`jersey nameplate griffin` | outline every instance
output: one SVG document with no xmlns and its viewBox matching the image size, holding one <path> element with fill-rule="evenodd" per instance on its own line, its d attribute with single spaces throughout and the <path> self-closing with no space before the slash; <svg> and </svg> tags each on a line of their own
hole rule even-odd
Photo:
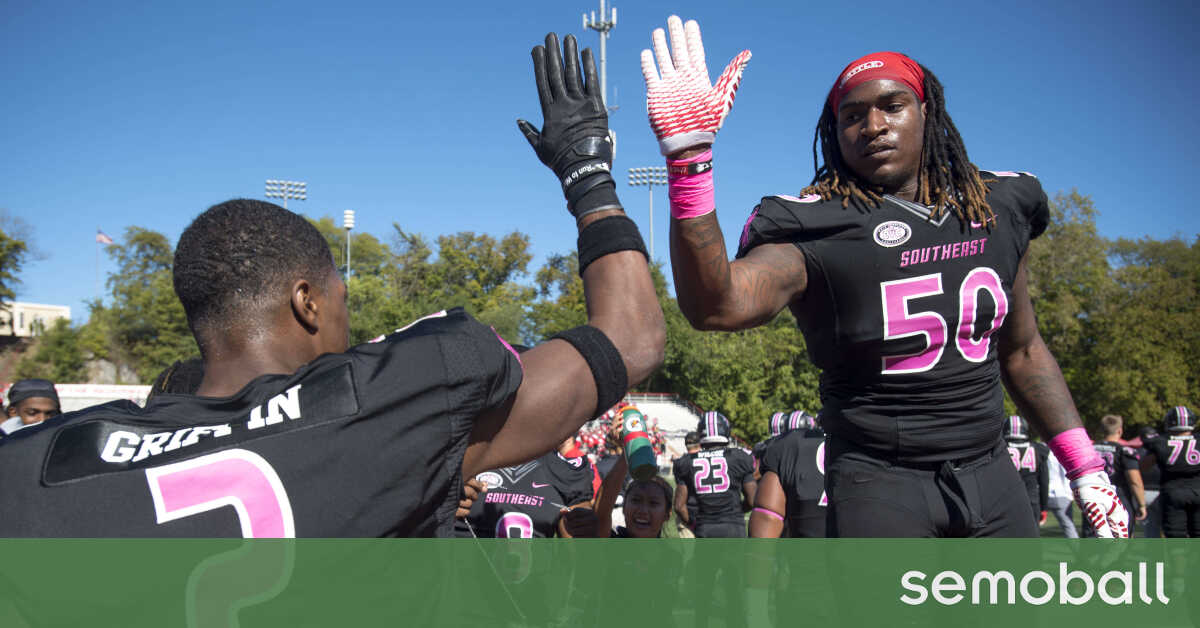
<svg viewBox="0 0 1200 628">
<path fill-rule="evenodd" d="M 43 468 L 43 481 L 48 485 L 56 485 L 109 473 L 141 468 L 173 460 L 185 455 L 205 453 L 274 434 L 282 424 L 303 421 L 306 426 L 317 425 L 355 415 L 359 410 L 350 365 L 344 364 L 316 375 L 303 385 L 297 384 L 256 406 L 246 415 L 231 417 L 228 422 L 202 425 L 188 425 L 183 422 L 174 429 L 165 429 L 161 421 L 150 426 L 99 419 L 69 426 L 56 435 Z"/>
</svg>

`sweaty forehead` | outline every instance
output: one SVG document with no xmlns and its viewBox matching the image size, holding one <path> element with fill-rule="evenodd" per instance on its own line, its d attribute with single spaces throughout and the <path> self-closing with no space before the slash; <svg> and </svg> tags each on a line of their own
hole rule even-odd
<svg viewBox="0 0 1200 628">
<path fill-rule="evenodd" d="M 851 90 L 841 101 L 839 105 L 839 111 L 849 106 L 873 103 L 881 99 L 893 98 L 899 95 L 906 95 L 915 102 L 920 100 L 918 95 L 903 82 L 889 79 L 877 79 L 864 82 Z"/>
</svg>

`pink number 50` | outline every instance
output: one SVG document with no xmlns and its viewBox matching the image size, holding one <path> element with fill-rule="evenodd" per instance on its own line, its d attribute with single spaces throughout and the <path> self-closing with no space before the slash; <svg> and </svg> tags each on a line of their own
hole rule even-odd
<svg viewBox="0 0 1200 628">
<path fill-rule="evenodd" d="M 926 348 L 914 353 L 882 357 L 882 374 L 916 373 L 931 370 L 941 358 L 948 336 L 948 327 L 945 319 L 938 313 L 931 311 L 909 312 L 909 300 L 942 294 L 942 274 L 937 273 L 913 278 L 880 283 L 883 310 L 884 340 L 892 340 L 915 336 L 925 336 Z M 968 273 L 959 289 L 959 310 L 955 344 L 962 358 L 972 362 L 981 362 L 987 358 L 991 335 L 1002 326 L 1008 310 L 1008 303 L 998 275 L 991 268 L 977 267 Z M 973 335 L 978 309 L 978 294 L 980 290 L 988 291 L 996 304 L 996 310 L 988 329 L 977 340 Z"/>
<path fill-rule="evenodd" d="M 231 449 L 180 462 L 146 469 L 146 475 L 159 524 L 228 506 L 235 508 L 243 538 L 295 538 L 294 520 L 290 502 L 278 475 L 271 465 L 259 455 L 244 449 Z"/>
</svg>

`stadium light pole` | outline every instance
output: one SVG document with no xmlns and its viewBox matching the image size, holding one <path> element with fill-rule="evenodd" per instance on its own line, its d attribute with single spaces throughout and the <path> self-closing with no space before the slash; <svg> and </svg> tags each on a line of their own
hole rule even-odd
<svg viewBox="0 0 1200 628">
<path fill-rule="evenodd" d="M 630 186 L 647 186 L 649 190 L 649 246 L 650 260 L 654 261 L 654 238 L 653 215 L 653 185 L 666 185 L 668 181 L 667 176 L 667 170 L 664 166 L 630 168 L 628 172 Z"/>
<path fill-rule="evenodd" d="M 355 225 L 355 214 L 354 210 L 344 210 L 343 215 L 343 227 L 346 232 L 346 271 L 345 273 L 347 281 L 351 276 L 351 232 Z"/>
<path fill-rule="evenodd" d="M 265 185 L 265 196 L 269 198 L 277 198 L 282 199 L 284 209 L 287 209 L 287 199 L 306 200 L 307 190 L 306 192 L 307 182 L 284 180 L 266 180 Z"/>
</svg>

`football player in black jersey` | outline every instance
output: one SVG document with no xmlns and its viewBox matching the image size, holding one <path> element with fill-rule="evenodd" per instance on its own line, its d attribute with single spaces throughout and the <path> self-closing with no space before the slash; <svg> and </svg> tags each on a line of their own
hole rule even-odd
<svg viewBox="0 0 1200 628">
<path fill-rule="evenodd" d="M 826 536 L 827 497 L 825 490 L 825 433 L 809 421 L 802 421 L 799 429 L 789 430 L 766 443 L 761 460 L 762 476 L 757 484 L 755 504 L 749 520 L 749 536 L 756 538 L 777 538 L 783 536 L 797 538 L 821 538 Z"/>
<path fill-rule="evenodd" d="M 677 484 L 681 481 L 684 471 L 692 466 L 692 459 L 695 453 L 700 452 L 700 433 L 692 430 L 685 435 L 684 442 L 686 453 L 675 460 L 672 465 L 673 476 Z M 694 531 L 692 527 L 695 521 L 697 509 L 696 495 L 693 493 L 688 495 L 685 504 L 685 510 L 677 516 L 677 528 L 681 538 L 694 538 Z"/>
<path fill-rule="evenodd" d="M 1024 485 L 1035 522 L 1040 525 L 1044 520 L 1047 508 L 1049 485 L 1048 462 L 1049 448 L 1041 442 L 1031 441 L 1027 424 L 1020 416 L 1008 416 L 1005 424 L 1004 435 L 1008 453 Z"/>
<path fill-rule="evenodd" d="M 691 456 L 691 466 L 681 467 L 676 478 L 675 511 L 681 517 L 687 515 L 686 504 L 689 495 L 695 495 L 697 502 L 696 520 L 690 523 L 698 538 L 713 537 L 746 537 L 746 529 L 743 513 L 753 504 L 756 485 L 753 478 L 753 462 L 749 454 L 737 447 L 729 447 L 731 428 L 729 420 L 719 412 L 709 410 L 702 419 L 699 426 L 701 450 Z"/>
<path fill-rule="evenodd" d="M 1156 464 L 1160 471 L 1161 492 L 1159 498 L 1162 502 L 1163 516 L 1162 527 L 1163 535 L 1169 538 L 1200 538 L 1200 449 L 1193 433 L 1195 416 L 1191 409 L 1185 406 L 1176 406 L 1169 409 L 1163 419 L 1164 434 L 1144 442 L 1148 453 L 1142 460 L 1141 464 L 1144 469 Z"/>
<path fill-rule="evenodd" d="M 595 519 L 587 521 L 585 534 L 568 525 L 567 512 L 591 510 L 593 497 L 593 466 L 585 456 L 564 457 L 561 445 L 558 450 L 548 453 L 533 461 L 499 469 L 486 471 L 474 477 L 487 488 L 482 498 L 476 500 L 466 520 L 459 525 L 456 535 L 460 537 L 497 538 L 536 538 L 590 536 L 594 535 Z"/>
<path fill-rule="evenodd" d="M 1139 464 L 1147 506 L 1147 518 L 1143 521 L 1144 529 L 1144 537 L 1149 538 L 1162 538 L 1162 503 L 1160 499 L 1161 485 L 1161 471 L 1156 464 L 1143 465 Z M 1139 438 L 1142 445 L 1137 450 L 1139 463 L 1148 456 L 1149 452 L 1147 444 L 1150 440 L 1160 437 L 1157 431 L 1153 426 L 1146 425 L 1139 430 Z"/>
<path fill-rule="evenodd" d="M 745 223 L 735 261 L 729 262 L 714 205 L 712 143 L 730 106 L 750 51 L 739 53 L 714 84 L 710 84 L 698 25 L 670 16 L 670 42 L 660 28 L 642 57 L 650 122 L 668 162 L 672 265 L 679 306 L 694 327 L 706 330 L 739 330 L 765 324 L 787 307 L 795 314 L 813 362 L 821 369 L 822 425 L 828 434 L 827 464 L 831 536 L 1036 536 L 1036 529 L 1025 511 L 1020 480 L 1007 458 L 1001 434 L 1004 417 L 1002 380 L 1019 408 L 1064 463 L 1084 512 L 1097 519 L 1103 534 L 1125 536 L 1128 523 L 1080 420 L 1057 363 L 1039 335 L 1028 291 L 1025 255 L 1030 240 L 1043 233 L 1050 212 L 1038 179 L 1026 173 L 981 171 L 973 165 L 946 108 L 941 84 L 929 69 L 898 53 L 876 53 L 852 62 L 837 76 L 824 104 L 814 140 L 815 177 L 799 196 L 764 197 Z"/>
<path fill-rule="evenodd" d="M 557 176 L 579 230 L 580 267 L 587 298 L 589 325 L 569 330 L 518 356 L 490 329 L 459 309 L 439 312 L 374 342 L 348 348 L 347 291 L 324 239 L 306 219 L 267 202 L 240 199 L 216 205 L 197 217 L 179 239 L 173 267 L 175 287 L 204 360 L 204 375 L 196 395 L 160 394 L 143 409 L 129 402 L 115 402 L 46 421 L 0 442 L 0 513 L 0 536 L 247 536 L 449 536 L 463 477 L 536 459 L 613 404 L 661 363 L 665 329 L 639 234 L 621 208 L 610 173 L 611 141 L 591 53 L 585 49 L 581 68 L 575 39 L 567 36 L 561 54 L 557 37 L 551 35 L 531 53 L 545 123 L 541 131 L 521 120 L 520 129 Z"/>
<path fill-rule="evenodd" d="M 1123 418 L 1116 415 L 1107 415 L 1101 418 L 1102 439 L 1096 442 L 1094 447 L 1105 463 L 1105 471 L 1113 484 L 1122 503 L 1135 521 L 1145 520 L 1147 513 L 1146 502 L 1137 453 L 1133 448 L 1123 445 L 1120 441 L 1123 430 Z M 1096 536 L 1086 519 L 1083 523 L 1082 537 Z M 1131 521 L 1130 536 L 1133 537 L 1133 521 Z"/>
</svg>

